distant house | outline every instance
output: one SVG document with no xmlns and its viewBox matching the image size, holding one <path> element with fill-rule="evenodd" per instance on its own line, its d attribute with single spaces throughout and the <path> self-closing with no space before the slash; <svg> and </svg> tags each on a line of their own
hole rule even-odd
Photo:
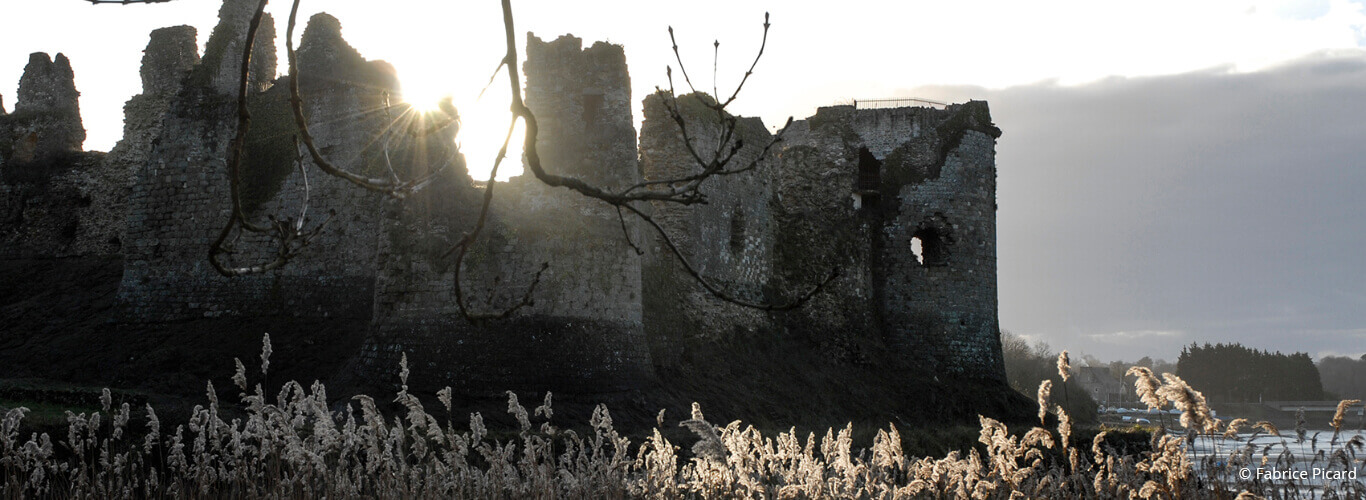
<svg viewBox="0 0 1366 500">
<path fill-rule="evenodd" d="M 1108 367 L 1081 367 L 1077 376 L 1078 382 L 1096 402 L 1101 403 L 1107 402 L 1112 403 L 1121 401 L 1125 399 L 1125 384 L 1113 377 Z"/>
</svg>

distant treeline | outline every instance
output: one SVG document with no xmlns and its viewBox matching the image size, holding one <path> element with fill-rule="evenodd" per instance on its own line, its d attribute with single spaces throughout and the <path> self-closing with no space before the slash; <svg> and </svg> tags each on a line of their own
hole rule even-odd
<svg viewBox="0 0 1366 500">
<path fill-rule="evenodd" d="M 1057 364 L 1058 352 L 1051 349 L 1049 345 L 1039 340 L 1032 347 L 1027 340 L 1008 331 L 1002 330 L 1002 338 L 1004 363 L 1008 382 L 1012 388 L 1032 399 L 1036 397 L 1040 383 L 1044 380 L 1052 380 L 1051 400 L 1055 404 L 1061 405 L 1076 422 L 1094 422 L 1098 405 L 1080 384 L 1078 378 L 1073 376 L 1064 384 L 1060 376 Z"/>
<path fill-rule="evenodd" d="M 1307 353 L 1282 354 L 1247 348 L 1237 343 L 1197 345 L 1193 343 L 1183 349 L 1177 363 L 1177 374 L 1193 387 L 1199 390 L 1213 402 L 1254 402 L 1262 400 L 1321 400 L 1325 397 L 1319 369 Z"/>
<path fill-rule="evenodd" d="M 1321 358 L 1318 367 L 1323 387 L 1329 399 L 1366 399 L 1366 355 L 1362 355 L 1358 360 L 1346 357 L 1328 356 Z"/>
</svg>

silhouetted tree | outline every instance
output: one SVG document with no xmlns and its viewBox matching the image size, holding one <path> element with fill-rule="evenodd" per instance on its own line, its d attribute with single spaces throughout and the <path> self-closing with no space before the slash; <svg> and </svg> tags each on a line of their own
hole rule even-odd
<svg viewBox="0 0 1366 500">
<path fill-rule="evenodd" d="M 1262 400 L 1318 400 L 1324 397 L 1319 371 L 1307 353 L 1282 354 L 1247 348 L 1238 343 L 1197 345 L 1193 343 L 1183 349 L 1177 364 L 1177 374 L 1190 384 L 1203 392 L 1211 401 L 1234 402 L 1252 402 Z"/>
<path fill-rule="evenodd" d="M 1053 386 L 1054 403 L 1062 405 L 1069 415 L 1080 421 L 1094 421 L 1098 405 L 1080 385 L 1076 376 L 1064 383 L 1059 375 L 1057 364 L 1058 353 L 1052 350 L 1048 344 L 1038 340 L 1033 347 L 1023 338 L 1004 329 L 1001 334 L 1004 363 L 1008 383 L 1014 389 L 1032 399 L 1036 396 L 1039 384 L 1045 380 L 1052 380 Z"/>
<path fill-rule="evenodd" d="M 1331 399 L 1361 399 L 1366 400 L 1366 354 L 1357 359 L 1347 357 L 1327 356 L 1321 359 L 1317 366 L 1324 390 L 1332 393 Z"/>
</svg>

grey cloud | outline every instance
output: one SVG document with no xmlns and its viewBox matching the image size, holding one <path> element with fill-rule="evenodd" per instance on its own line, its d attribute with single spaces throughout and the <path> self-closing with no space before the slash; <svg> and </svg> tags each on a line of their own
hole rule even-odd
<svg viewBox="0 0 1366 500">
<path fill-rule="evenodd" d="M 1356 332 L 1366 326 L 1366 112 L 1366 51 L 1316 55 L 1258 72 L 1234 73 L 1225 67 L 1171 76 L 1108 79 L 1074 87 L 1048 82 L 996 90 L 968 87 L 921 87 L 903 94 L 948 100 L 988 99 L 996 122 L 1005 132 L 998 145 L 1000 290 L 1003 328 L 1040 337 L 1055 346 L 1110 359 L 1133 359 L 1146 355 L 1174 360 L 1182 342 L 1235 341 L 1254 347 L 1286 351 L 1366 352 L 1359 335 L 1296 335 L 1304 330 Z M 1151 336 L 1138 343 L 1111 343 L 1110 332 L 1181 331 L 1181 336 Z"/>
</svg>

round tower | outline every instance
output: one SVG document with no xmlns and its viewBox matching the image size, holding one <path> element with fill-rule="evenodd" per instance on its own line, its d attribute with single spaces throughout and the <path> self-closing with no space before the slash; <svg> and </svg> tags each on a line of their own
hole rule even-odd
<svg viewBox="0 0 1366 500">
<path fill-rule="evenodd" d="M 881 291 L 881 311 L 889 343 L 904 359 L 928 363 L 937 370 L 973 378 L 1004 379 L 999 334 L 996 260 L 996 209 L 995 140 L 1001 133 L 992 123 L 986 102 L 973 101 L 940 109 L 929 107 L 856 110 L 853 126 L 865 143 L 860 152 L 860 184 L 867 184 L 879 205 L 868 208 L 882 212 L 882 228 L 875 244 L 875 286 Z"/>
</svg>

